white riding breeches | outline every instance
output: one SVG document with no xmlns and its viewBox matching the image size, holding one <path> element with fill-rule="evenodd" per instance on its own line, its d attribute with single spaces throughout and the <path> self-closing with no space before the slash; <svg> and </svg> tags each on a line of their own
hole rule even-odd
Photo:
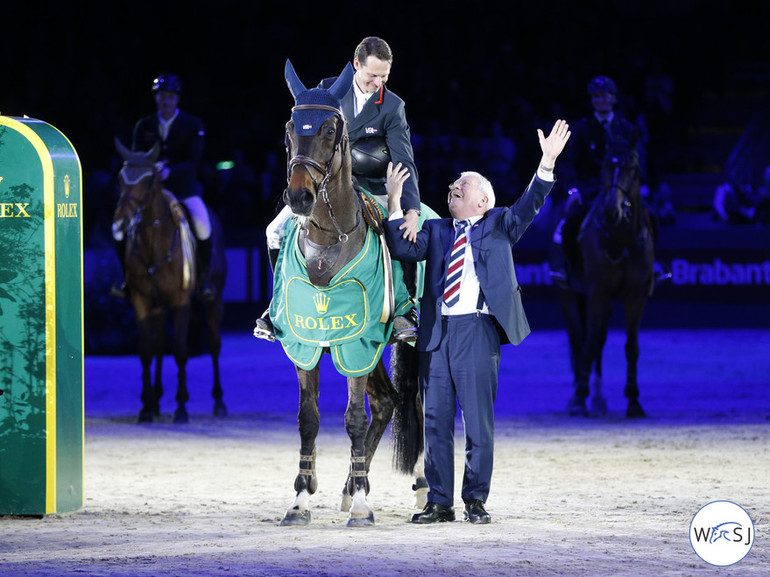
<svg viewBox="0 0 770 577">
<path fill-rule="evenodd" d="M 210 218 L 206 205 L 200 196 L 192 196 L 181 200 L 187 208 L 190 215 L 191 223 L 195 237 L 200 241 L 210 238 L 212 230 Z"/>
<path fill-rule="evenodd" d="M 286 222 L 292 217 L 292 212 L 289 206 L 285 205 L 278 215 L 270 222 L 266 229 L 267 245 L 268 249 L 280 249 Z"/>
</svg>

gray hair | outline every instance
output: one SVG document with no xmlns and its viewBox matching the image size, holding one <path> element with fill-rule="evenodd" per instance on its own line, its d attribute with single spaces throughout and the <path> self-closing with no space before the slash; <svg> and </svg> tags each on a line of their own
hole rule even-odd
<svg viewBox="0 0 770 577">
<path fill-rule="evenodd" d="M 468 176 L 471 177 L 475 177 L 478 181 L 481 192 L 487 197 L 488 203 L 487 208 L 489 209 L 494 208 L 496 200 L 493 186 L 489 180 L 478 172 L 470 171 L 465 171 L 461 173 L 460 178 Z"/>
</svg>

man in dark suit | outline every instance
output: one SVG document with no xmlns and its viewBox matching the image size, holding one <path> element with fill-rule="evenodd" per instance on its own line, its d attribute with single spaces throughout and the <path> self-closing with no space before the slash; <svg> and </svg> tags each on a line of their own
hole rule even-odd
<svg viewBox="0 0 770 577">
<path fill-rule="evenodd" d="M 554 164 L 570 136 L 567 123 L 559 119 L 547 137 L 538 129 L 542 158 L 536 174 L 522 196 L 509 208 L 496 208 L 493 188 L 487 179 L 475 172 L 465 172 L 449 187 L 448 206 L 452 219 L 426 220 L 413 243 L 402 237 L 401 188 L 410 175 L 403 166 L 389 166 L 387 184 L 390 217 L 384 222 L 388 245 L 397 259 L 425 262 L 426 276 L 416 348 L 419 352 L 418 372 L 425 424 L 425 473 L 429 486 L 428 503 L 424 510 L 412 517 L 412 522 L 422 524 L 454 520 L 454 426 L 457 400 L 462 411 L 465 433 L 465 466 L 462 490 L 466 519 L 472 523 L 488 523 L 492 520 L 484 507 L 490 488 L 493 460 L 494 412 L 501 344 L 518 344 L 531 332 L 523 308 L 513 260 L 512 248 L 537 215 L 553 185 Z"/>
<path fill-rule="evenodd" d="M 353 67 L 356 71 L 352 85 L 340 102 L 350 141 L 353 177 L 359 186 L 374 196 L 383 206 L 387 206 L 385 184 L 388 162 L 400 163 L 407 168 L 412 177 L 404 185 L 401 206 L 405 213 L 403 235 L 413 242 L 416 237 L 421 204 L 409 126 L 406 118 L 404 101 L 385 86 L 390 74 L 393 58 L 391 48 L 383 39 L 376 37 L 366 37 L 357 46 L 354 53 Z M 285 224 L 291 216 L 291 210 L 285 206 L 277 217 L 268 225 L 266 232 L 269 258 L 273 269 L 280 249 Z M 269 340 L 274 338 L 268 310 L 256 322 L 255 336 Z M 333 77 L 322 80 L 318 88 L 328 89 L 337 78 Z M 396 325 L 405 327 L 405 335 L 410 332 L 409 320 Z"/>
<path fill-rule="evenodd" d="M 202 199 L 202 187 L 198 179 L 198 170 L 202 158 L 205 132 L 202 121 L 197 117 L 178 109 L 182 91 L 182 82 L 176 74 L 161 74 L 153 80 L 152 91 L 157 110 L 155 114 L 140 119 L 134 126 L 132 150 L 148 152 L 157 144 L 160 148 L 157 165 L 164 188 L 173 193 L 177 199 L 185 204 L 189 212 L 192 228 L 197 240 L 198 259 L 202 286 L 200 292 L 204 299 L 212 299 L 215 295 L 209 280 L 212 247 L 210 219 L 207 208 Z M 113 223 L 113 234 L 122 268 L 124 268 L 125 242 L 122 223 Z M 126 298 L 125 281 L 111 289 L 114 297 Z"/>
</svg>

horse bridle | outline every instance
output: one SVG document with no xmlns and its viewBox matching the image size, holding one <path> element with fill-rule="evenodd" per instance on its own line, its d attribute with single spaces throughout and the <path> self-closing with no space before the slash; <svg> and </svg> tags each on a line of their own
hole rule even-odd
<svg viewBox="0 0 770 577">
<path fill-rule="evenodd" d="M 154 165 L 131 164 L 127 160 L 119 173 L 125 184 L 134 186 L 140 182 L 148 176 L 151 176 L 151 180 L 148 186 L 148 189 L 154 185 L 157 177 L 157 172 Z M 142 221 L 142 215 L 147 205 L 149 194 L 145 194 L 143 198 L 139 198 L 130 194 L 122 194 L 118 200 L 118 206 L 127 201 L 132 201 L 136 206 L 133 217 L 126 228 L 126 232 L 129 237 L 133 237 Z M 138 177 L 128 180 L 125 169 L 130 166 L 136 167 L 147 166 L 148 170 L 144 171 Z M 178 240 L 179 231 L 177 228 L 177 234 L 168 252 L 164 262 L 170 262 Z M 146 264 L 149 275 L 152 276 L 158 264 Z M 163 220 L 156 219 L 152 223 L 152 227 L 158 227 Z M 164 220 L 172 217 L 170 207 Z"/>
<path fill-rule="evenodd" d="M 348 144 L 348 139 L 344 137 L 344 130 L 345 120 L 340 109 L 330 106 L 329 105 L 297 105 L 292 108 L 292 112 L 306 110 L 322 110 L 332 112 L 339 122 L 335 139 L 333 151 L 325 167 L 310 156 L 298 154 L 290 158 L 287 164 L 287 184 L 290 180 L 293 171 L 298 165 L 306 169 L 316 189 L 316 196 L 320 196 L 326 205 L 330 217 L 338 235 L 339 242 L 344 243 L 348 241 L 348 233 L 343 232 L 337 221 L 327 191 L 327 185 L 332 176 L 332 168 L 335 157 L 338 153 L 344 153 L 344 147 Z M 291 153 L 291 142 L 287 128 L 285 138 L 285 144 L 287 151 L 287 155 Z M 321 173 L 323 177 L 319 184 L 309 166 Z M 360 211 L 356 223 L 352 230 L 358 227 L 360 220 Z"/>
<path fill-rule="evenodd" d="M 631 214 L 631 203 L 629 199 L 630 193 L 627 188 L 618 184 L 618 178 L 620 170 L 620 165 L 616 165 L 615 167 L 612 184 L 605 188 L 604 193 L 605 195 L 618 190 L 622 193 L 624 198 L 622 215 L 620 221 L 629 221 Z"/>
<path fill-rule="evenodd" d="M 623 207 L 621 217 L 611 226 L 616 226 L 623 222 L 630 222 L 632 205 L 629 199 L 630 195 L 630 191 L 626 187 L 619 184 L 618 181 L 621 168 L 620 164 L 615 163 L 612 183 L 607 186 L 603 186 L 601 198 L 606 198 L 606 195 L 619 190 L 623 195 Z M 628 248 L 624 247 L 622 253 L 617 257 L 611 257 L 605 250 L 605 257 L 615 265 L 625 259 L 628 255 Z M 606 236 L 610 233 L 605 229 L 604 219 L 600 220 L 594 210 L 593 219 L 597 227 L 603 231 Z M 597 206 L 599 198 L 597 198 Z"/>
</svg>

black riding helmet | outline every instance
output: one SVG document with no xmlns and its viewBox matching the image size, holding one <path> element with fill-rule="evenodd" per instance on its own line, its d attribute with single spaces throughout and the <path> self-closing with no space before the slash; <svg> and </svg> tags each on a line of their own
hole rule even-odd
<svg viewBox="0 0 770 577">
<path fill-rule="evenodd" d="M 617 89 L 613 80 L 606 76 L 599 76 L 594 78 L 589 82 L 587 91 L 589 95 L 597 93 L 606 92 L 612 94 L 617 94 Z"/>
<path fill-rule="evenodd" d="M 152 90 L 153 94 L 162 91 L 175 93 L 181 96 L 182 88 L 182 84 L 180 78 L 174 74 L 161 74 L 153 80 Z"/>
</svg>

